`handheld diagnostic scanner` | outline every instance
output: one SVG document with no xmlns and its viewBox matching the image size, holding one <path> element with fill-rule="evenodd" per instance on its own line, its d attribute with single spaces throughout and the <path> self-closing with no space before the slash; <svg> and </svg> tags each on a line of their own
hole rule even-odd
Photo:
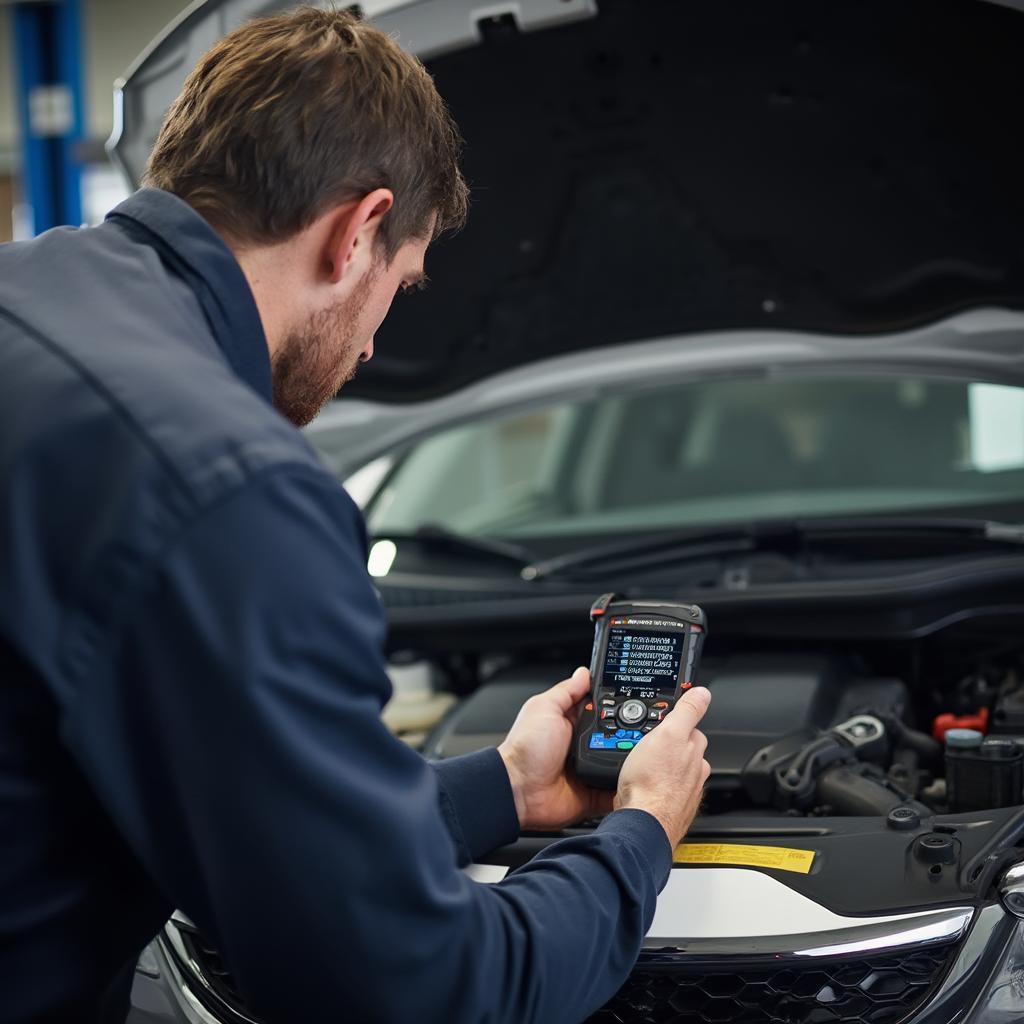
<svg viewBox="0 0 1024 1024">
<path fill-rule="evenodd" d="M 700 606 L 652 601 L 617 601 L 614 594 L 605 594 L 593 604 L 590 614 L 596 629 L 590 670 L 592 682 L 591 694 L 576 724 L 569 758 L 579 779 L 598 788 L 615 789 L 622 764 L 629 751 L 662 721 L 682 694 L 693 685 L 706 629 L 706 618 Z"/>
</svg>

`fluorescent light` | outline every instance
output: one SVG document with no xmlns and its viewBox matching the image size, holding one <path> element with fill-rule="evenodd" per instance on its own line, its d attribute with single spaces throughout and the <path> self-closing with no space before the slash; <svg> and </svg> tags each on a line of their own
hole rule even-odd
<svg viewBox="0 0 1024 1024">
<path fill-rule="evenodd" d="M 971 383 L 968 392 L 970 428 L 971 461 L 976 469 L 984 473 L 1024 467 L 1024 391 L 1018 387 L 977 383 Z"/>
</svg>

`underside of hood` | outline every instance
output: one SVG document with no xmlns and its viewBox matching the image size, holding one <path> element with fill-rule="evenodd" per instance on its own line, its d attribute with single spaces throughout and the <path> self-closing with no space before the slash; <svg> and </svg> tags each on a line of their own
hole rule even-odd
<svg viewBox="0 0 1024 1024">
<path fill-rule="evenodd" d="M 473 190 L 470 221 L 463 233 L 435 244 L 426 261 L 432 283 L 426 293 L 399 298 L 377 336 L 376 355 L 344 394 L 401 402 L 431 397 L 517 364 L 575 350 L 694 331 L 773 327 L 853 335 L 895 331 L 980 304 L 1024 307 L 1024 148 L 1020 129 L 1024 76 L 1024 13 L 978 0 L 864 0 L 853 2 L 729 0 L 698 4 L 671 0 L 570 0 L 576 15 L 529 22 L 523 11 L 559 7 L 557 1 L 488 6 L 478 19 L 467 3 L 403 5 L 374 19 L 423 54 L 467 141 L 464 168 Z M 154 137 L 166 103 L 140 102 L 156 79 L 179 86 L 200 51 L 233 25 L 223 23 L 225 4 L 210 2 L 192 12 L 137 64 L 124 84 L 124 131 L 114 150 Z M 437 38 L 442 10 L 455 11 L 450 50 Z M 432 11 L 431 44 L 415 46 Z M 248 4 L 263 13 L 286 4 Z"/>
</svg>

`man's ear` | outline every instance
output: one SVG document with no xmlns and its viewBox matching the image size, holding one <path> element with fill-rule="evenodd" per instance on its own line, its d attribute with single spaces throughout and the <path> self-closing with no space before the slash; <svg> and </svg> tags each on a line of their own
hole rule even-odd
<svg viewBox="0 0 1024 1024">
<path fill-rule="evenodd" d="M 391 190 L 382 188 L 369 193 L 359 200 L 337 207 L 333 213 L 328 215 L 330 227 L 323 252 L 323 261 L 330 284 L 337 284 L 355 271 L 358 277 L 372 262 L 374 246 L 383 217 L 393 205 L 394 198 Z"/>
</svg>

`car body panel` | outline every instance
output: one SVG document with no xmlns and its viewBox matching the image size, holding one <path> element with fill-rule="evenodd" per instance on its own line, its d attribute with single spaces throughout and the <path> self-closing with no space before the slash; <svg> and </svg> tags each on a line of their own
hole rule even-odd
<svg viewBox="0 0 1024 1024">
<path fill-rule="evenodd" d="M 532 0 L 479 4 L 464 0 L 421 0 L 394 6 L 365 5 L 365 14 L 423 57 L 466 136 L 465 171 L 474 188 L 471 219 L 463 232 L 432 247 L 427 268 L 434 282 L 425 294 L 397 302 L 377 336 L 376 355 L 344 393 L 406 403 L 437 396 L 511 367 L 564 353 L 692 333 L 740 329 L 807 331 L 850 336 L 852 345 L 981 306 L 1024 307 L 1024 191 L 1024 155 L 1014 132 L 1024 20 L 1017 11 L 977 0 L 937 4 L 922 0 L 825 5 L 806 0 L 780 4 L 733 0 L 718 4 L 681 4 L 673 0 Z M 137 62 L 121 86 L 121 114 L 112 149 L 136 182 L 167 106 L 203 50 L 246 17 L 285 9 L 284 0 L 209 0 L 193 7 Z"/>
</svg>

